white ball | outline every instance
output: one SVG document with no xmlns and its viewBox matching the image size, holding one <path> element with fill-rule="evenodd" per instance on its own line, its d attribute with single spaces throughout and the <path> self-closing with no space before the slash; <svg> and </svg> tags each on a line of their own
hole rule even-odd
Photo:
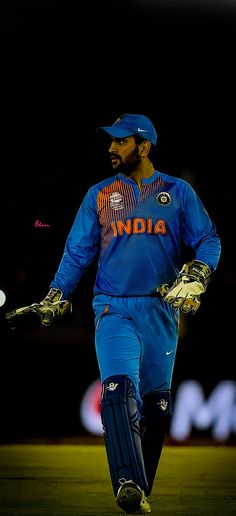
<svg viewBox="0 0 236 516">
<path fill-rule="evenodd" d="M 3 306 L 6 300 L 6 296 L 4 292 L 1 290 L 0 291 L 0 306 Z"/>
</svg>

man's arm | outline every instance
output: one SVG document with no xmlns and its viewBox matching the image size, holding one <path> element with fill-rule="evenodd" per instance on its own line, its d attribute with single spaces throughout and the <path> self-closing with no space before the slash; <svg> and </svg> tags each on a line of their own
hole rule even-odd
<svg viewBox="0 0 236 516">
<path fill-rule="evenodd" d="M 92 262 L 97 254 L 100 246 L 100 228 L 97 215 L 96 197 L 93 188 L 89 189 L 78 211 L 71 229 L 66 241 L 63 255 L 57 271 L 54 278 L 50 284 L 50 288 L 60 289 L 63 294 L 63 299 L 65 299 L 74 291 L 78 284 L 81 277 L 87 268 Z"/>
<path fill-rule="evenodd" d="M 158 290 L 166 302 L 170 304 L 176 310 L 180 309 L 182 312 L 187 313 L 195 314 L 201 303 L 200 298 L 201 294 L 205 292 L 213 273 L 217 268 L 221 252 L 221 243 L 214 224 L 208 214 L 202 202 L 196 193 L 189 184 L 184 182 L 182 193 L 182 211 L 183 215 L 182 226 L 182 238 L 185 244 L 193 249 L 195 256 L 193 260 L 184 264 L 178 276 L 172 285 L 164 284 Z"/>
<path fill-rule="evenodd" d="M 182 236 L 183 242 L 194 250 L 195 254 L 194 258 L 206 264 L 212 272 L 217 268 L 221 253 L 221 242 L 215 225 L 211 219 L 206 209 L 198 195 L 188 183 L 184 183 L 181 192 L 183 216 L 182 225 Z"/>
</svg>

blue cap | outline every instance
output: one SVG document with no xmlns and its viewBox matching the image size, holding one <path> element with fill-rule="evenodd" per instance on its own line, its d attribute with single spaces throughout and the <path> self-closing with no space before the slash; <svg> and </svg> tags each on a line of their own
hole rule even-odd
<svg viewBox="0 0 236 516">
<path fill-rule="evenodd" d="M 98 127 L 108 133 L 111 136 L 115 138 L 125 138 L 132 135 L 137 135 L 141 137 L 145 140 L 149 140 L 152 144 L 156 145 L 157 139 L 157 134 L 153 124 L 152 123 L 149 118 L 144 115 L 136 114 L 123 114 L 116 120 L 112 126 L 108 127 Z"/>
</svg>

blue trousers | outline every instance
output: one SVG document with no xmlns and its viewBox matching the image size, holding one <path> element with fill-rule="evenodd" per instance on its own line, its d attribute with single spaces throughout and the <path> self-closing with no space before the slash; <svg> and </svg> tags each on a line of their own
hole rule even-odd
<svg viewBox="0 0 236 516">
<path fill-rule="evenodd" d="M 101 382 L 114 375 L 126 375 L 131 379 L 135 387 L 137 403 L 141 406 L 143 396 L 155 390 L 167 390 L 171 388 L 171 384 L 178 339 L 178 329 L 179 319 L 178 312 L 174 311 L 171 306 L 166 304 L 160 296 L 154 297 L 116 297 L 100 294 L 93 299 L 93 307 L 95 315 L 95 344 Z"/>
</svg>

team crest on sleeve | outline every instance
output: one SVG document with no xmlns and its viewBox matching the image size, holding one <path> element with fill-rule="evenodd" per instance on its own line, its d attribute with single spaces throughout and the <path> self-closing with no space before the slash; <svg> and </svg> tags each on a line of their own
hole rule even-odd
<svg viewBox="0 0 236 516">
<path fill-rule="evenodd" d="M 171 197 L 169 193 L 167 192 L 161 191 L 163 192 L 160 192 L 156 195 L 156 199 L 159 205 L 164 206 L 166 206 L 170 204 L 171 202 Z"/>
<path fill-rule="evenodd" d="M 110 195 L 110 205 L 111 209 L 115 210 L 120 210 L 124 208 L 123 198 L 121 194 L 119 192 L 115 192 Z"/>
</svg>

